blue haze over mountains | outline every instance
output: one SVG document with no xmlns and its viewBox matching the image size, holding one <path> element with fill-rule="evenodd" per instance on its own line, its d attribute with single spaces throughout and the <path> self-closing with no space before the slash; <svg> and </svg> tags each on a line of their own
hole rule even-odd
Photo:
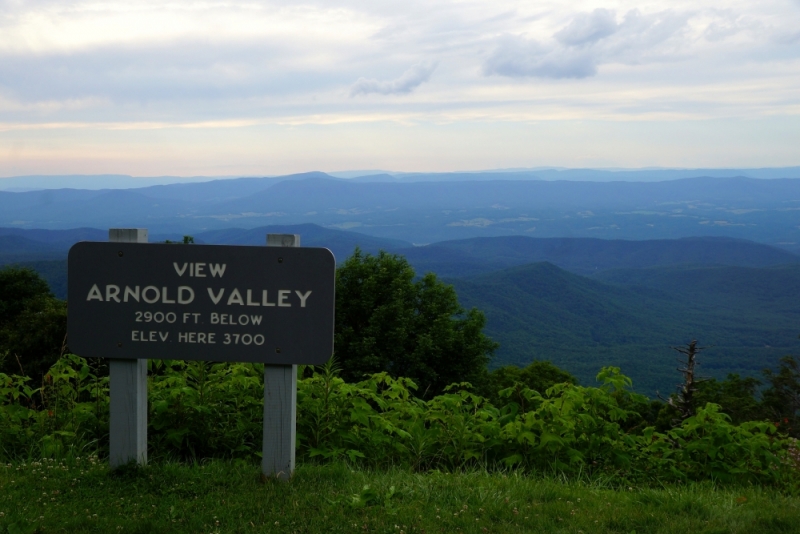
<svg viewBox="0 0 800 534">
<path fill-rule="evenodd" d="M 419 244 L 461 238 L 518 234 L 536 237 L 595 237 L 607 239 L 649 239 L 694 236 L 724 236 L 744 238 L 796 250 L 800 241 L 797 212 L 800 208 L 800 180 L 783 178 L 771 179 L 703 176 L 655 181 L 588 181 L 535 179 L 545 172 L 572 173 L 580 177 L 590 171 L 529 171 L 519 172 L 469 173 L 399 177 L 374 176 L 343 180 L 319 172 L 275 178 L 248 178 L 106 190 L 54 189 L 23 192 L 0 191 L 0 227 L 64 229 L 80 227 L 145 226 L 158 233 L 190 233 L 235 227 L 252 228 L 266 225 L 312 223 L 326 227 L 353 230 L 373 236 L 400 239 Z M 629 176 L 630 172 L 591 171 L 605 177 Z M 646 171 L 653 175 L 678 176 L 689 171 Z M 783 173 L 797 175 L 797 167 Z"/>
<path fill-rule="evenodd" d="M 455 286 L 462 303 L 485 310 L 488 334 L 502 344 L 494 364 L 525 364 L 534 359 L 549 359 L 590 383 L 601 365 L 617 365 L 634 378 L 638 390 L 648 393 L 671 391 L 677 377 L 670 347 L 696 338 L 712 347 L 704 355 L 704 373 L 722 378 L 730 371 L 752 376 L 800 347 L 800 255 L 800 168 L 738 171 L 705 171 L 645 170 L 638 171 L 538 170 L 434 174 L 382 174 L 343 179 L 321 173 L 153 185 L 132 189 L 50 189 L 21 192 L 0 191 L 0 264 L 20 263 L 32 266 L 45 276 L 58 296 L 66 293 L 65 255 L 72 243 L 82 240 L 106 240 L 108 227 L 148 227 L 151 241 L 176 240 L 190 233 L 198 243 L 263 245 L 266 233 L 300 233 L 305 246 L 328 246 L 341 262 L 358 246 L 372 254 L 382 249 L 404 255 L 420 274 L 431 270 Z"/>
</svg>

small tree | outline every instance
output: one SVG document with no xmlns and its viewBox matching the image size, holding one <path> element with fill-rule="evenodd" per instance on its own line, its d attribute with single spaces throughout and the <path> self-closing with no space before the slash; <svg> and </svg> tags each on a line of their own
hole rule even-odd
<svg viewBox="0 0 800 534">
<path fill-rule="evenodd" d="M 578 385 L 578 380 L 570 373 L 559 368 L 550 362 L 537 360 L 522 368 L 513 365 L 501 366 L 490 373 L 489 391 L 487 395 L 494 404 L 501 405 L 505 401 L 499 396 L 500 391 L 518 385 L 544 394 L 546 390 L 556 384 L 565 383 Z M 514 402 L 524 405 L 522 398 L 513 397 Z"/>
<path fill-rule="evenodd" d="M 482 387 L 487 379 L 486 366 L 498 345 L 482 333 L 485 322 L 484 314 L 474 308 L 468 311 L 459 304 L 453 287 L 443 283 L 431 272 L 416 281 L 414 270 L 403 257 L 381 251 L 377 256 L 365 255 L 357 248 L 336 272 L 336 310 L 335 353 L 342 370 L 342 377 L 349 381 L 359 380 L 370 374 L 385 371 L 396 377 L 411 377 L 419 387 L 418 394 L 427 397 L 440 393 L 450 383 L 469 382 Z"/>
<path fill-rule="evenodd" d="M 64 348 L 66 332 L 66 303 L 54 297 L 45 281 L 32 269 L 11 266 L 0 269 L 0 354 L 5 354 L 0 372 L 20 374 L 22 372 L 34 378 L 41 377 L 58 358 Z"/>
<path fill-rule="evenodd" d="M 698 390 L 698 383 L 703 381 L 696 375 L 697 355 L 705 348 L 697 347 L 697 341 L 693 340 L 684 347 L 672 347 L 672 349 L 685 356 L 685 360 L 677 360 L 684 366 L 677 369 L 684 377 L 684 382 L 679 386 L 679 390 L 677 394 L 669 399 L 668 403 L 678 410 L 680 419 L 677 423 L 694 415 L 696 410 L 695 394 Z"/>
<path fill-rule="evenodd" d="M 561 369 L 548 360 L 535 360 L 523 368 L 513 365 L 500 367 L 491 372 L 492 386 L 498 389 L 504 389 L 519 383 L 530 389 L 543 393 L 555 384 L 564 383 L 578 384 L 578 380 L 570 373 Z"/>
<path fill-rule="evenodd" d="M 760 381 L 752 376 L 743 378 L 738 374 L 730 373 L 725 380 L 719 381 L 713 378 L 699 382 L 696 387 L 694 398 L 696 407 L 703 407 L 709 402 L 719 405 L 722 412 L 731 417 L 732 423 L 737 424 L 748 421 L 762 420 L 768 418 L 758 399 Z"/>
<path fill-rule="evenodd" d="M 767 369 L 763 371 L 766 380 L 770 386 L 762 395 L 764 409 L 770 418 L 778 424 L 779 428 L 794 437 L 800 437 L 800 419 L 798 415 L 800 411 L 800 363 L 792 355 L 781 358 L 777 372 Z"/>
</svg>

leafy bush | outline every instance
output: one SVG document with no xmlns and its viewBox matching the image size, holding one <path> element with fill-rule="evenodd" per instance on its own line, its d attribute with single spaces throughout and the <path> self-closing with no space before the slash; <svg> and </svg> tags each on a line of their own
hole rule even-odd
<svg viewBox="0 0 800 534">
<path fill-rule="evenodd" d="M 85 359 L 69 354 L 59 359 L 42 379 L 41 387 L 36 388 L 31 385 L 32 379 L 26 376 L 0 374 L 0 457 L 10 458 L 19 456 L 44 457 L 62 457 L 69 452 L 81 452 L 86 449 L 97 450 L 103 437 L 107 442 L 108 424 L 108 377 L 98 377 L 97 372 Z"/>
<path fill-rule="evenodd" d="M 198 361 L 154 361 L 149 362 L 152 371 L 149 383 L 149 444 L 155 452 L 195 460 L 214 456 L 235 457 L 252 456 L 261 449 L 263 408 L 263 366 L 247 364 L 227 364 Z"/>
<path fill-rule="evenodd" d="M 416 397 L 417 384 L 407 378 L 393 378 L 385 371 L 353 384 L 342 379 L 332 363 L 298 381 L 298 457 L 309 462 L 344 460 L 373 467 L 400 465 L 416 470 L 456 470 L 474 466 L 496 467 L 513 466 L 529 471 L 552 471 L 613 477 L 621 482 L 635 480 L 685 481 L 714 479 L 719 481 L 787 485 L 796 477 L 798 453 L 793 443 L 779 435 L 774 424 L 754 421 L 736 425 L 711 402 L 668 432 L 658 432 L 644 421 L 638 410 L 650 401 L 631 391 L 631 381 L 615 368 L 603 368 L 598 375 L 599 387 L 586 387 L 566 382 L 539 392 L 517 383 L 501 392 L 498 406 L 470 391 L 467 383 L 450 385 L 444 393 L 427 400 Z M 209 457 L 256 459 L 261 451 L 263 369 L 261 365 L 166 361 L 152 363 L 149 384 L 149 441 L 155 454 L 193 460 Z M 51 368 L 40 388 L 33 389 L 28 378 L 0 374 L 0 460 L 19 458 L 107 452 L 108 380 L 84 359 L 68 354 Z M 38 394 L 45 403 L 34 404 Z"/>
<path fill-rule="evenodd" d="M 56 361 L 62 352 L 66 334 L 66 303 L 54 297 L 50 291 L 46 282 L 32 269 L 9 266 L 0 269 L 0 371 L 9 374 L 19 371 L 23 374 L 40 379 Z"/>
</svg>

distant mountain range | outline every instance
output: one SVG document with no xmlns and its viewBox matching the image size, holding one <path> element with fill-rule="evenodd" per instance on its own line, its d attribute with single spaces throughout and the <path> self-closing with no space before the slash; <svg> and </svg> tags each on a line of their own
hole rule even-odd
<svg viewBox="0 0 800 534">
<path fill-rule="evenodd" d="M 354 176 L 353 181 L 374 182 L 379 181 L 405 183 L 420 181 L 469 181 L 493 179 L 506 180 L 546 180 L 550 181 L 561 180 L 598 182 L 629 181 L 649 182 L 682 179 L 703 176 L 724 178 L 729 177 L 741 177 L 765 179 L 788 178 L 800 178 L 800 167 L 786 167 L 782 168 L 736 169 L 582 169 L 556 168 L 512 169 L 469 172 L 429 173 L 390 173 L 382 171 Z M 331 173 L 343 177 L 348 177 L 348 173 Z"/>
<path fill-rule="evenodd" d="M 725 265 L 749 267 L 766 267 L 800 262 L 800 256 L 784 250 L 751 241 L 722 237 L 706 237 L 639 241 L 586 238 L 538 238 L 527 236 L 506 236 L 445 241 L 424 246 L 415 246 L 406 241 L 372 236 L 357 232 L 326 228 L 313 224 L 265 226 L 251 229 L 231 228 L 191 234 L 197 244 L 264 245 L 268 233 L 300 233 L 303 246 L 319 246 L 331 249 L 338 261 L 350 256 L 358 245 L 367 254 L 383 250 L 403 254 L 420 274 L 431 270 L 444 277 L 465 277 L 531 263 L 547 261 L 574 273 L 589 275 L 613 269 L 638 269 L 652 267 L 682 265 Z M 88 228 L 59 230 L 0 228 L 0 265 L 14 262 L 65 259 L 69 248 L 78 241 L 107 241 L 107 230 Z M 164 234 L 150 233 L 150 242 L 180 241 L 183 235 L 176 233 Z"/>
<path fill-rule="evenodd" d="M 654 182 L 612 182 L 488 179 L 513 176 L 507 172 L 494 175 L 469 174 L 471 181 L 378 182 L 337 179 L 319 172 L 275 178 L 250 178 L 152 186 L 137 189 L 89 190 L 64 189 L 23 192 L 0 192 L 0 226 L 21 228 L 146 227 L 154 234 L 195 233 L 232 227 L 254 228 L 266 225 L 312 223 L 329 228 L 355 229 L 364 234 L 421 244 L 456 239 L 510 235 L 527 235 L 537 237 L 586 237 L 646 240 L 694 236 L 725 236 L 752 240 L 800 251 L 800 179 L 757 179 L 738 177 L 700 177 Z"/>
<path fill-rule="evenodd" d="M 375 170 L 328 172 L 329 176 L 363 182 L 391 182 L 406 183 L 422 181 L 466 181 L 499 179 L 504 180 L 562 180 L 585 181 L 661 181 L 702 176 L 717 177 L 742 177 L 766 179 L 785 178 L 800 178 L 800 167 L 732 169 L 676 169 L 654 168 L 630 169 L 578 169 L 546 167 L 455 172 L 415 173 Z M 34 175 L 0 178 L 0 191 L 21 191 L 70 188 L 77 189 L 120 189 L 141 188 L 156 185 L 179 184 L 220 180 L 229 181 L 238 178 L 204 176 L 182 177 L 175 176 L 143 177 L 116 174 L 94 175 L 74 175 Z M 277 181 L 287 178 L 284 176 L 270 176 L 265 178 Z M 249 181 L 253 178 L 241 178 Z"/>
</svg>

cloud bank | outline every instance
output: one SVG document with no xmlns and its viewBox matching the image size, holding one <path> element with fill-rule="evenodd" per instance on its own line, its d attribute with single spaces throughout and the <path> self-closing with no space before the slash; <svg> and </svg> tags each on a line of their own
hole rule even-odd
<svg viewBox="0 0 800 534">
<path fill-rule="evenodd" d="M 618 22 L 615 11 L 596 8 L 593 12 L 576 14 L 569 23 L 554 33 L 549 40 L 542 42 L 520 36 L 505 36 L 499 40 L 495 49 L 483 65 L 483 74 L 516 77 L 585 78 L 598 74 L 598 65 L 615 62 L 632 65 L 669 59 L 684 43 L 679 39 L 689 20 L 689 15 L 668 10 L 644 16 L 638 9 L 629 10 Z"/>
<path fill-rule="evenodd" d="M 703 139 L 725 140 L 731 120 L 749 124 L 734 142 L 764 166 L 782 155 L 797 157 L 796 146 L 778 154 L 769 148 L 800 136 L 800 0 L 731 0 L 723 6 L 711 0 L 540 0 L 536 2 L 467 0 L 251 0 L 235 3 L 182 0 L 170 1 L 0 0 L 0 173 L 36 173 L 38 162 L 67 161 L 57 171 L 90 172 L 79 163 L 94 159 L 100 172 L 134 172 L 112 164 L 138 146 L 136 160 L 174 161 L 176 169 L 211 160 L 217 147 L 233 161 L 257 161 L 260 147 L 293 138 L 276 154 L 302 163 L 295 170 L 326 167 L 310 163 L 307 154 L 343 154 L 338 142 L 352 129 L 365 132 L 373 153 L 396 159 L 338 163 L 333 167 L 398 168 L 433 151 L 444 128 L 452 128 L 454 137 L 436 151 L 436 158 L 448 151 L 465 160 L 485 153 L 490 167 L 560 164 L 553 161 L 531 161 L 543 136 L 522 142 L 535 125 L 563 134 L 570 145 L 570 124 L 593 122 L 600 133 L 624 124 L 620 139 L 654 139 L 664 130 L 688 140 L 687 131 L 705 131 Z M 637 154 L 662 154 L 660 150 L 629 149 L 625 140 L 615 158 L 592 160 L 610 165 L 702 165 L 703 161 L 639 161 Z M 294 129 L 309 126 L 332 132 L 329 137 L 293 137 Z M 596 146 L 588 139 L 568 153 L 592 154 Z M 255 144 L 248 136 L 260 129 L 271 132 Z M 697 142 L 686 142 L 685 154 L 699 153 Z M 486 134 L 479 145 L 466 132 Z M 551 145 L 544 155 L 559 153 Z M 186 145 L 169 144 L 181 137 Z"/>
</svg>

